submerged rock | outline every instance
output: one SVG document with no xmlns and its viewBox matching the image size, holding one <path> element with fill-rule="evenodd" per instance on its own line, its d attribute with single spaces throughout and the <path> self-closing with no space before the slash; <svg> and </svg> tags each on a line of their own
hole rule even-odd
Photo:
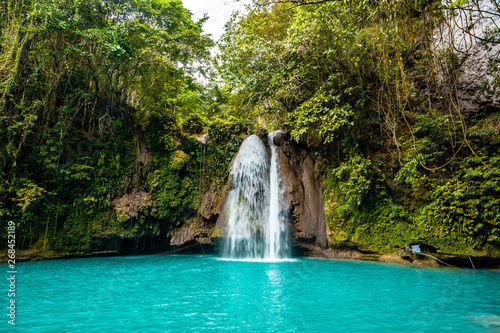
<svg viewBox="0 0 500 333">
<path fill-rule="evenodd" d="M 468 320 L 485 328 L 491 330 L 500 331 L 500 316 L 491 315 L 487 316 L 488 315 L 480 316 L 472 316 L 472 315 L 467 317 L 467 321 Z"/>
</svg>

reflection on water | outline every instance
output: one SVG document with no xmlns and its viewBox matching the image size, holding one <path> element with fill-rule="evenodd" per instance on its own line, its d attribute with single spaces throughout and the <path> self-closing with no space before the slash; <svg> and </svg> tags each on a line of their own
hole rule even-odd
<svg viewBox="0 0 500 333">
<path fill-rule="evenodd" d="M 222 261 L 228 261 L 243 262 L 247 262 L 252 263 L 250 262 L 261 263 L 271 263 L 290 262 L 295 262 L 299 261 L 297 259 L 289 258 L 273 258 L 275 259 L 267 258 L 269 259 L 263 258 L 228 258 L 218 257 L 217 260 Z"/>
</svg>

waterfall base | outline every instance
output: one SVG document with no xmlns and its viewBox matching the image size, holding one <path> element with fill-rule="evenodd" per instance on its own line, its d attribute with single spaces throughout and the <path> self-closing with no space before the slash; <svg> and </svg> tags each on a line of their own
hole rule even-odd
<svg viewBox="0 0 500 333">
<path fill-rule="evenodd" d="M 222 248 L 222 256 L 226 258 L 238 259 L 267 260 L 276 260 L 289 257 L 291 253 L 289 231 L 283 213 L 280 186 L 280 177 L 278 171 L 278 165 L 275 146 L 273 142 L 275 132 L 270 134 L 268 139 L 271 153 L 270 156 L 263 142 L 255 135 L 250 136 L 243 142 L 235 159 L 231 173 L 231 187 L 225 207 L 226 221 L 222 234 L 224 240 Z"/>
</svg>

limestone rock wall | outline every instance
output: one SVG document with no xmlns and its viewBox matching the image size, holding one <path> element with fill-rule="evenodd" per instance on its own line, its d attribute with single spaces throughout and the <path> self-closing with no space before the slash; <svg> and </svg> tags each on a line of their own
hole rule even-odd
<svg viewBox="0 0 500 333">
<path fill-rule="evenodd" d="M 212 237 L 214 230 L 214 226 L 207 223 L 202 219 L 198 217 L 193 217 L 186 222 L 181 228 L 176 231 L 170 241 L 170 244 L 181 247 L 186 246 L 191 243 L 198 243 L 209 246 L 213 245 Z"/>
<path fill-rule="evenodd" d="M 282 136 L 275 138 L 276 151 L 278 155 L 278 170 L 281 180 L 281 187 L 285 212 L 288 216 L 291 225 L 293 238 L 295 247 L 301 243 L 315 243 L 324 248 L 327 246 L 326 225 L 325 220 L 322 187 L 322 183 L 320 177 L 315 168 L 315 163 L 307 150 L 295 146 L 291 141 L 287 140 L 286 133 Z"/>
<path fill-rule="evenodd" d="M 423 92 L 433 107 L 444 112 L 455 115 L 459 112 L 466 117 L 485 109 L 496 110 L 500 109 L 500 94 L 493 81 L 498 80 L 499 71 L 491 65 L 499 61 L 500 45 L 496 42 L 487 42 L 489 32 L 500 25 L 500 17 L 496 5 L 490 0 L 465 1 L 460 10 L 456 10 L 454 15 L 449 15 L 442 24 L 436 28 L 432 47 L 441 67 L 436 68 L 435 72 L 430 81 L 421 82 Z M 445 58 L 450 56 L 446 50 L 451 50 L 455 56 L 454 60 Z"/>
<path fill-rule="evenodd" d="M 293 246 L 297 248 L 327 247 L 327 240 L 322 187 L 322 183 L 319 175 L 315 168 L 315 163 L 308 150 L 295 145 L 289 138 L 288 133 L 284 132 L 274 138 L 278 162 L 278 171 L 280 175 L 283 209 L 281 213 L 286 215 L 290 224 L 293 240 Z M 190 244 L 194 241 L 209 245 L 214 244 L 222 228 L 221 224 L 225 217 L 224 208 L 230 185 L 221 183 L 219 179 L 215 179 L 203 197 L 198 212 L 198 216 L 189 221 L 182 227 L 172 233 L 171 245 L 182 247 Z"/>
</svg>

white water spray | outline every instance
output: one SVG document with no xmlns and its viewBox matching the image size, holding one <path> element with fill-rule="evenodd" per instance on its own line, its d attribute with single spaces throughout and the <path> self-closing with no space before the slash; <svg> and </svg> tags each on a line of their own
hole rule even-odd
<svg viewBox="0 0 500 333">
<path fill-rule="evenodd" d="M 269 216 L 267 232 L 267 237 L 268 241 L 266 245 L 268 246 L 267 251 L 267 256 L 272 259 L 277 258 L 280 251 L 280 238 L 282 230 L 281 230 L 284 226 L 280 218 L 280 182 L 277 167 L 277 159 L 276 148 L 273 141 L 273 138 L 276 132 L 268 134 L 268 141 L 271 148 L 270 182 L 270 195 Z"/>
<path fill-rule="evenodd" d="M 280 183 L 276 150 L 273 139 L 277 132 L 269 133 L 268 139 L 271 150 L 271 158 L 268 154 L 266 148 L 260 139 L 255 135 L 249 136 L 243 143 L 234 162 L 231 174 L 231 187 L 226 206 L 226 225 L 223 235 L 225 239 L 222 249 L 222 257 L 244 259 L 248 258 L 272 260 L 290 257 L 289 238 L 287 224 L 281 213 L 281 204 Z"/>
</svg>

